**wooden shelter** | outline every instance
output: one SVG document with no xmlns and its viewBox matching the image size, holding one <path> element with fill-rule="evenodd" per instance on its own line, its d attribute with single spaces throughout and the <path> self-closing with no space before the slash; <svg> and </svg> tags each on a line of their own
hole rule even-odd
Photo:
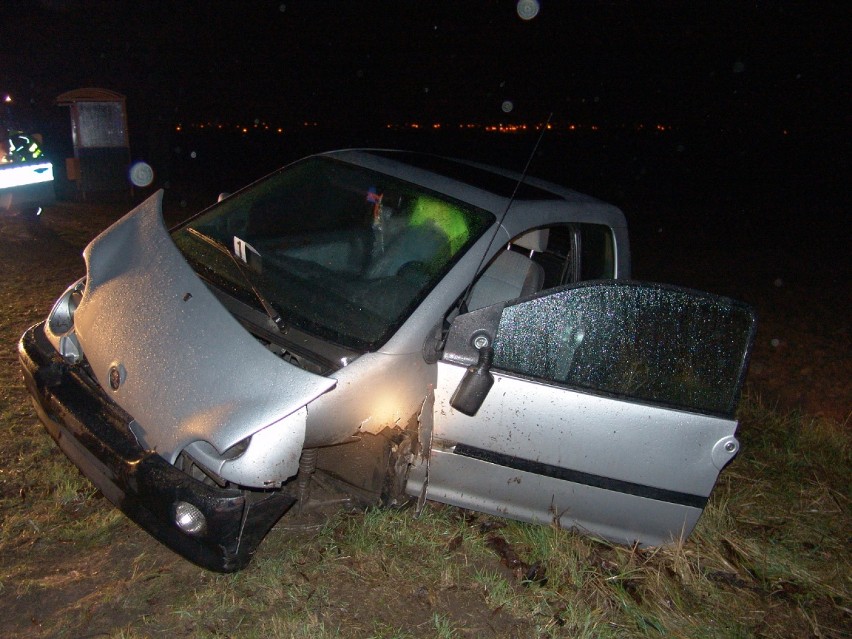
<svg viewBox="0 0 852 639">
<path fill-rule="evenodd" d="M 129 188 L 127 174 L 130 161 L 130 155 L 125 96 L 110 90 L 98 88 L 83 88 L 65 92 L 56 98 L 57 105 L 70 107 L 74 157 L 65 159 L 68 179 L 75 182 L 84 199 L 87 193 L 98 191 L 114 191 Z"/>
</svg>

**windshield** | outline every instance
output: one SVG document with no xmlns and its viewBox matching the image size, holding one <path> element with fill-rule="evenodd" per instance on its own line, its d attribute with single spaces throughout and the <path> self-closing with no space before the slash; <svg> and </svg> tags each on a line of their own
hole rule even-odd
<svg viewBox="0 0 852 639">
<path fill-rule="evenodd" d="M 425 188 L 377 172 L 324 157 L 312 157 L 285 168 L 212 207 L 172 233 L 176 244 L 198 272 L 213 283 L 256 307 L 261 305 L 249 281 L 281 316 L 283 322 L 350 348 L 369 351 L 387 340 L 455 262 L 494 220 L 491 214 Z M 215 247 L 216 242 L 234 253 L 235 261 Z"/>
</svg>

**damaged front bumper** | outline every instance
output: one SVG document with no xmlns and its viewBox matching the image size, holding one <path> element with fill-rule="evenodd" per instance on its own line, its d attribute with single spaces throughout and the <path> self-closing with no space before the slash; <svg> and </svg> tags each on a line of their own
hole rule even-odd
<svg viewBox="0 0 852 639">
<path fill-rule="evenodd" d="M 40 420 L 65 454 L 102 493 L 131 519 L 166 546 L 187 559 L 207 569 L 222 572 L 237 571 L 248 563 L 260 542 L 272 526 L 295 502 L 295 498 L 283 492 L 250 491 L 207 485 L 176 468 L 155 452 L 141 447 L 129 428 L 132 418 L 106 396 L 80 366 L 71 366 L 57 353 L 44 334 L 42 323 L 24 333 L 19 344 L 19 355 L 26 385 L 33 398 Z M 189 511 L 198 523 L 191 532 L 184 532 L 175 521 Z"/>
</svg>

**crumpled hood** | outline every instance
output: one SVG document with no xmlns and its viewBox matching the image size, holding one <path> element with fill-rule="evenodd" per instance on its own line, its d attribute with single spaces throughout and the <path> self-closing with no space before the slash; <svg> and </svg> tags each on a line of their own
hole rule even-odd
<svg viewBox="0 0 852 639">
<path fill-rule="evenodd" d="M 88 271 L 85 294 L 74 316 L 76 333 L 87 360 L 103 390 L 136 420 L 144 444 L 172 462 L 187 444 L 203 439 L 222 452 L 245 438 L 293 413 L 335 385 L 336 381 L 303 370 L 276 357 L 251 336 L 221 304 L 183 258 L 167 232 L 161 214 L 162 194 L 160 190 L 93 240 L 83 252 Z M 304 439 L 304 420 L 289 420 L 281 436 L 288 438 L 287 449 L 298 458 Z M 110 387 L 110 370 L 116 366 L 123 380 L 115 391 Z"/>
</svg>

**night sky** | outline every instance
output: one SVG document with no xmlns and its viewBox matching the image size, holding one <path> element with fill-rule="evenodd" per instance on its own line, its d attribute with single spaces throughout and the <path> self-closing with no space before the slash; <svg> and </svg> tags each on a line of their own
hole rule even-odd
<svg viewBox="0 0 852 639">
<path fill-rule="evenodd" d="M 122 2 L 109 0 L 4 0 L 0 11 L 5 34 L 0 39 L 1 92 L 14 96 L 17 118 L 46 117 L 57 110 L 52 101 L 61 92 L 85 86 L 104 87 L 126 95 L 131 116 L 176 121 L 262 119 L 280 122 L 314 120 L 341 125 L 423 120 L 442 121 L 540 121 L 552 111 L 556 119 L 606 123 L 658 121 L 680 126 L 709 126 L 727 130 L 754 129 L 841 133 L 849 122 L 849 14 L 844 2 L 608 2 L 539 0 L 540 13 L 528 22 L 519 18 L 515 0 L 420 2 L 363 2 L 340 0 Z M 501 107 L 507 99 L 513 108 L 507 116 Z"/>
</svg>

